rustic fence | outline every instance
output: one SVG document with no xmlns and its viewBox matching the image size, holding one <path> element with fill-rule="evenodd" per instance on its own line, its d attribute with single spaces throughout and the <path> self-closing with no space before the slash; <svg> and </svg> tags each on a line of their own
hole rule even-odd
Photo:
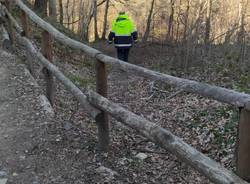
<svg viewBox="0 0 250 184">
<path fill-rule="evenodd" d="M 64 35 L 48 23 L 41 19 L 20 0 L 1 0 L 2 4 L 0 10 L 5 13 L 5 17 L 2 17 L 5 21 L 11 42 L 16 42 L 24 46 L 28 56 L 34 58 L 46 68 L 45 76 L 46 80 L 46 94 L 52 105 L 54 100 L 54 76 L 68 89 L 79 102 L 89 115 L 95 119 L 98 126 L 98 137 L 101 150 L 107 151 L 109 143 L 109 131 L 108 114 L 124 124 L 138 131 L 138 132 L 172 153 L 182 160 L 190 165 L 215 183 L 225 184 L 240 183 L 248 183 L 240 178 L 250 181 L 250 135 L 248 131 L 250 128 L 250 95 L 223 88 L 189 80 L 175 77 L 157 72 L 141 67 L 121 61 L 103 54 L 99 51 Z M 106 99 L 107 95 L 107 74 L 106 65 L 108 64 L 117 67 L 128 72 L 132 72 L 144 77 L 150 79 L 175 86 L 185 91 L 201 95 L 201 96 L 210 98 L 233 105 L 240 108 L 240 117 L 236 158 L 237 173 L 240 177 L 229 171 L 213 160 L 198 151 L 187 144 L 167 130 L 133 113 Z M 52 64 L 52 38 L 70 47 L 81 51 L 95 59 L 96 65 L 96 89 L 97 93 L 89 91 L 85 94 L 60 72 L 57 67 Z M 29 39 L 30 36 L 28 18 L 30 19 L 43 29 L 42 38 L 42 53 L 35 49 Z M 22 28 L 11 14 L 11 8 L 10 3 L 14 3 L 21 11 L 21 18 Z M 29 68 L 33 74 L 33 65 L 30 59 Z"/>
</svg>

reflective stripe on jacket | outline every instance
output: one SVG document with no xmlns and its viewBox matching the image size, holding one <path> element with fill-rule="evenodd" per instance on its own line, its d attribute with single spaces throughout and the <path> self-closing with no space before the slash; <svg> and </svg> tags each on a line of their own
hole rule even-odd
<svg viewBox="0 0 250 184">
<path fill-rule="evenodd" d="M 112 28 L 108 38 L 110 43 L 111 43 L 114 41 L 115 46 L 118 47 L 131 47 L 133 42 L 133 41 L 137 41 L 138 34 L 133 23 L 129 17 L 125 14 L 121 15 L 120 15 L 113 21 L 112 26 Z"/>
</svg>

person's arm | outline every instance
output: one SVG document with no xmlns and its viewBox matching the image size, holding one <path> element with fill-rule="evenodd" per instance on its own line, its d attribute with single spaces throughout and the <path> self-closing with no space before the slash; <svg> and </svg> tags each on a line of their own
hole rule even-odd
<svg viewBox="0 0 250 184">
<path fill-rule="evenodd" d="M 138 32 L 135 30 L 136 31 L 132 32 L 132 37 L 135 43 L 139 42 L 138 41 Z"/>
<path fill-rule="evenodd" d="M 109 34 L 108 39 L 109 44 L 112 44 L 115 37 L 115 23 L 113 20 L 112 27 L 112 28 Z"/>
<path fill-rule="evenodd" d="M 138 41 L 138 33 L 132 20 L 131 22 L 131 33 L 134 43 L 137 43 Z"/>
<path fill-rule="evenodd" d="M 112 30 L 109 34 L 108 39 L 109 44 L 112 44 L 113 42 L 114 36 L 115 38 L 115 34 Z"/>
</svg>

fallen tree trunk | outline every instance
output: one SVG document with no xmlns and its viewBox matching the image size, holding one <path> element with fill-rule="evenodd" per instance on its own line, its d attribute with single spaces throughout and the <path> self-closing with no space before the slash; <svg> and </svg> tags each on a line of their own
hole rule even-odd
<svg viewBox="0 0 250 184">
<path fill-rule="evenodd" d="M 93 57 L 105 63 L 107 63 L 120 68 L 123 70 L 130 72 L 134 74 L 148 78 L 153 80 L 158 81 L 172 85 L 184 90 L 184 91 L 193 93 L 201 95 L 201 96 L 211 98 L 221 102 L 223 102 L 239 107 L 244 107 L 250 111 L 250 95 L 238 92 L 224 88 L 211 85 L 190 80 L 180 78 L 164 74 L 147 69 L 146 68 L 127 63 L 122 61 L 103 54 L 99 51 L 86 45 L 82 43 L 72 39 L 66 36 L 60 32 L 48 23 L 46 22 L 38 16 L 31 10 L 20 0 L 13 0 L 16 2 L 17 6 L 21 8 L 29 17 L 32 20 L 36 23 L 42 28 L 47 31 L 57 40 L 62 43 L 75 49 L 80 50 Z"/>
<path fill-rule="evenodd" d="M 219 184 L 247 184 L 247 182 L 243 180 L 233 173 L 234 172 L 229 171 L 213 160 L 198 151 L 167 130 L 131 112 L 108 100 L 95 92 L 89 91 L 87 95 L 90 103 L 99 108 L 107 112 L 117 120 L 128 126 L 162 147 L 175 155 L 180 159 L 187 163 L 204 175 L 212 181 Z"/>
<path fill-rule="evenodd" d="M 61 82 L 73 95 L 80 103 L 81 105 L 87 112 L 93 119 L 97 118 L 101 113 L 102 112 L 90 104 L 89 103 L 87 100 L 87 99 L 86 95 L 83 94 L 81 90 L 72 83 L 68 78 L 64 76 L 60 70 L 54 65 L 49 62 L 41 53 L 34 48 L 32 44 L 27 38 L 23 37 L 21 37 L 18 33 L 16 37 L 18 42 L 18 43 L 22 45 L 26 48 L 27 54 L 29 54 L 38 61 L 44 66 Z"/>
</svg>

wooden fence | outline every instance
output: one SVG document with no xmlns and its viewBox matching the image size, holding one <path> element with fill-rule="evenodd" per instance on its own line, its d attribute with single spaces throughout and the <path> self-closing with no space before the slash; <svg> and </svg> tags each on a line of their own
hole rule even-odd
<svg viewBox="0 0 250 184">
<path fill-rule="evenodd" d="M 0 11 L 5 12 L 5 17 L 7 28 L 11 41 L 22 45 L 25 47 L 27 55 L 35 59 L 43 65 L 46 69 L 46 94 L 52 105 L 54 100 L 54 80 L 53 76 L 57 78 L 76 98 L 89 115 L 95 119 L 98 126 L 98 135 L 100 148 L 104 151 L 108 151 L 109 139 L 109 126 L 107 113 L 117 120 L 130 127 L 136 130 L 141 134 L 175 155 L 183 161 L 187 163 L 204 175 L 213 182 L 222 184 L 243 183 L 248 183 L 244 180 L 250 181 L 250 135 L 248 131 L 250 128 L 250 95 L 223 88 L 189 80 L 175 77 L 157 72 L 141 67 L 121 61 L 103 54 L 99 51 L 84 44 L 70 38 L 63 34 L 39 17 L 20 0 L 5 0 L 1 6 Z M 229 171 L 213 160 L 198 151 L 167 130 L 162 128 L 155 124 L 123 108 L 107 99 L 107 72 L 106 67 L 107 63 L 121 69 L 144 77 L 150 79 L 175 86 L 185 91 L 197 94 L 236 106 L 240 108 L 240 117 L 237 150 L 237 173 L 240 177 Z M 85 94 L 60 72 L 56 66 L 52 64 L 52 38 L 72 48 L 83 51 L 86 54 L 94 58 L 96 63 L 96 89 L 97 93 L 89 91 Z M 36 50 L 29 39 L 30 38 L 28 18 L 30 19 L 43 29 L 42 38 L 42 53 Z M 22 28 L 11 14 L 11 8 L 10 3 L 14 3 L 20 10 Z M 33 74 L 33 64 L 29 62 L 29 69 Z"/>
</svg>

